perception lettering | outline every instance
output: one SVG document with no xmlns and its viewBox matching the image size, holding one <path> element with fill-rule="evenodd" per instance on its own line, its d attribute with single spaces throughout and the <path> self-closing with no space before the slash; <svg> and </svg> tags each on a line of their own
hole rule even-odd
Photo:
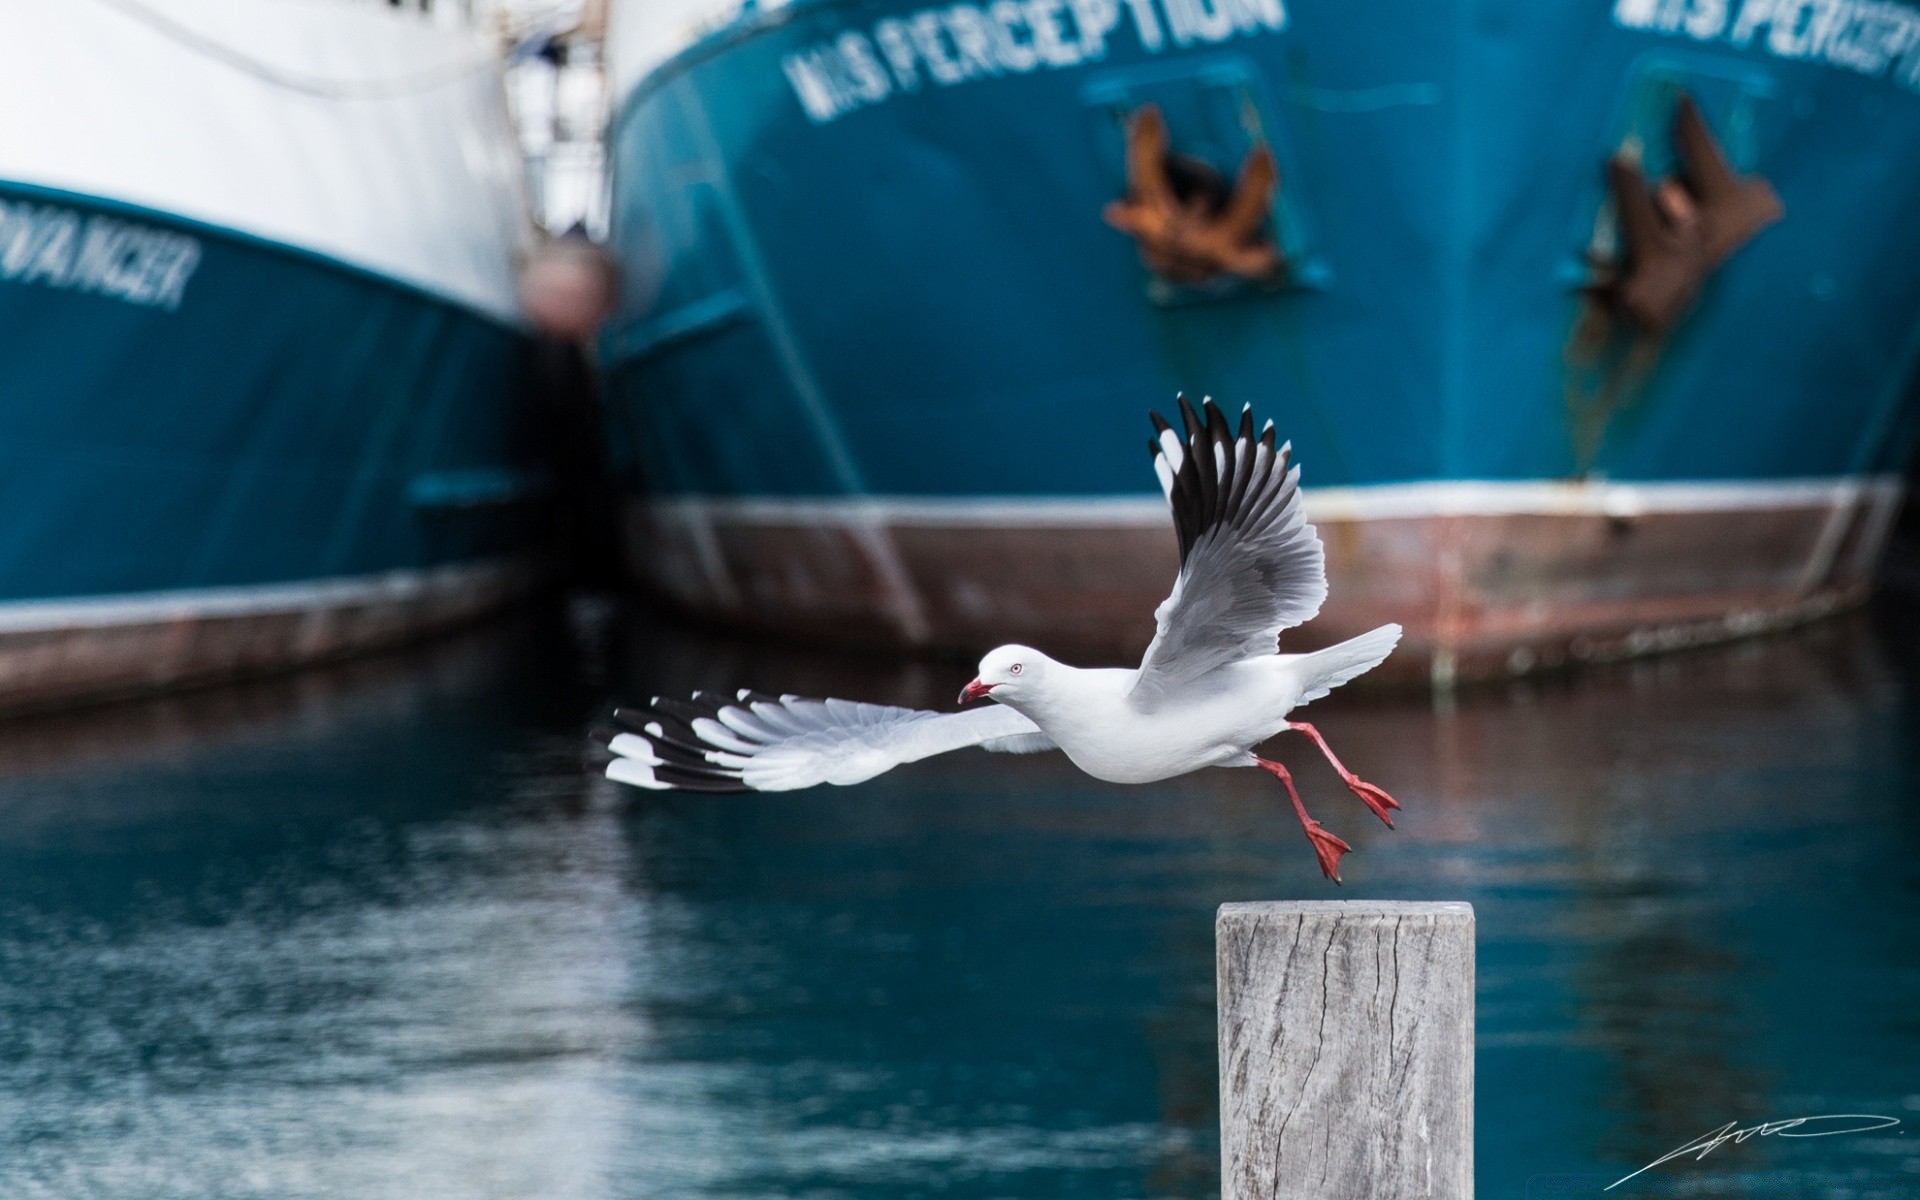
<svg viewBox="0 0 1920 1200">
<path fill-rule="evenodd" d="M 962 3 L 878 20 L 869 30 L 849 29 L 784 57 L 782 69 L 808 118 L 822 124 L 898 94 L 1041 70 L 1064 69 L 1105 58 L 1111 37 L 1125 33 L 1147 53 L 1285 29 L 1288 18 L 1283 0 L 995 0 L 985 4 Z"/>
<path fill-rule="evenodd" d="M 1742 0 L 1736 7 L 1732 0 L 1616 0 L 1612 18 L 1617 26 L 1704 41 L 1720 41 L 1742 49 L 1755 47 L 1781 59 L 1814 61 L 1874 78 L 1890 76 L 1899 86 L 1920 91 L 1920 10 L 1894 0 Z"/>
</svg>

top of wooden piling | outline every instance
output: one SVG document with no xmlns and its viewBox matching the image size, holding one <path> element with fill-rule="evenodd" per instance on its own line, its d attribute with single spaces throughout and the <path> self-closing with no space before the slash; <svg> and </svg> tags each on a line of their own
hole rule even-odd
<svg viewBox="0 0 1920 1200">
<path fill-rule="evenodd" d="M 1475 911 L 1470 903 L 1459 901 L 1368 900 L 1302 900 L 1231 902 L 1220 905 L 1217 916 L 1221 920 L 1238 917 L 1256 917 L 1266 915 L 1322 915 L 1403 917 L 1413 915 L 1472 919 Z"/>
<path fill-rule="evenodd" d="M 1473 1200 L 1474 912 L 1469 903 L 1371 900 L 1232 903 L 1218 909 L 1217 940 L 1221 1100 L 1222 1200 Z"/>
</svg>

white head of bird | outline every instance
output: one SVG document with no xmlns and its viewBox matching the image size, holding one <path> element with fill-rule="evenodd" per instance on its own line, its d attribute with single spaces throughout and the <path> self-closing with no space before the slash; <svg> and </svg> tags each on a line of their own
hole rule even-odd
<svg viewBox="0 0 1920 1200">
<path fill-rule="evenodd" d="M 959 703 L 990 697 L 1018 709 L 1022 700 L 1031 700 L 1044 685 L 1049 669 L 1059 665 L 1045 654 L 1024 645 L 1008 644 L 989 652 L 980 662 L 977 677 L 961 691 Z"/>
</svg>

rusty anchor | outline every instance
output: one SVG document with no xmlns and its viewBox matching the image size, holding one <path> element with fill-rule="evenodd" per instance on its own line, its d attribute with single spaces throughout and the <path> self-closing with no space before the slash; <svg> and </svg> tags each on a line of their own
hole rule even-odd
<svg viewBox="0 0 1920 1200">
<path fill-rule="evenodd" d="M 1166 123 L 1157 106 L 1145 105 L 1131 116 L 1126 133 L 1127 195 L 1104 206 L 1105 223 L 1137 240 L 1143 263 L 1158 277 L 1173 283 L 1200 284 L 1224 275 L 1259 281 L 1272 279 L 1285 271 L 1285 260 L 1267 232 L 1267 218 L 1279 179 L 1273 154 L 1265 144 L 1256 145 L 1249 153 L 1231 187 L 1211 165 L 1190 156 L 1171 153 Z"/>
<path fill-rule="evenodd" d="M 1690 308 L 1707 279 L 1742 245 L 1784 216 L 1784 207 L 1769 181 L 1757 175 L 1741 176 L 1734 172 L 1691 97 L 1681 93 L 1676 104 L 1672 133 L 1680 171 L 1651 187 L 1635 155 L 1623 151 L 1611 156 L 1606 169 L 1624 249 L 1617 262 L 1596 264 L 1602 276 L 1591 286 L 1595 300 L 1613 317 L 1657 338 L 1673 329 Z"/>
</svg>

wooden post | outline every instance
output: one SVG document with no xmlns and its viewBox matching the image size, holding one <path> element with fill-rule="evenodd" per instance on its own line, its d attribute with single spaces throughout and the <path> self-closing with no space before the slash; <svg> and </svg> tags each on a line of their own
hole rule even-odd
<svg viewBox="0 0 1920 1200">
<path fill-rule="evenodd" d="M 1471 1200 L 1473 1191 L 1474 913 L 1467 903 L 1305 901 L 1222 905 L 1216 924 L 1223 1200 Z"/>
</svg>

